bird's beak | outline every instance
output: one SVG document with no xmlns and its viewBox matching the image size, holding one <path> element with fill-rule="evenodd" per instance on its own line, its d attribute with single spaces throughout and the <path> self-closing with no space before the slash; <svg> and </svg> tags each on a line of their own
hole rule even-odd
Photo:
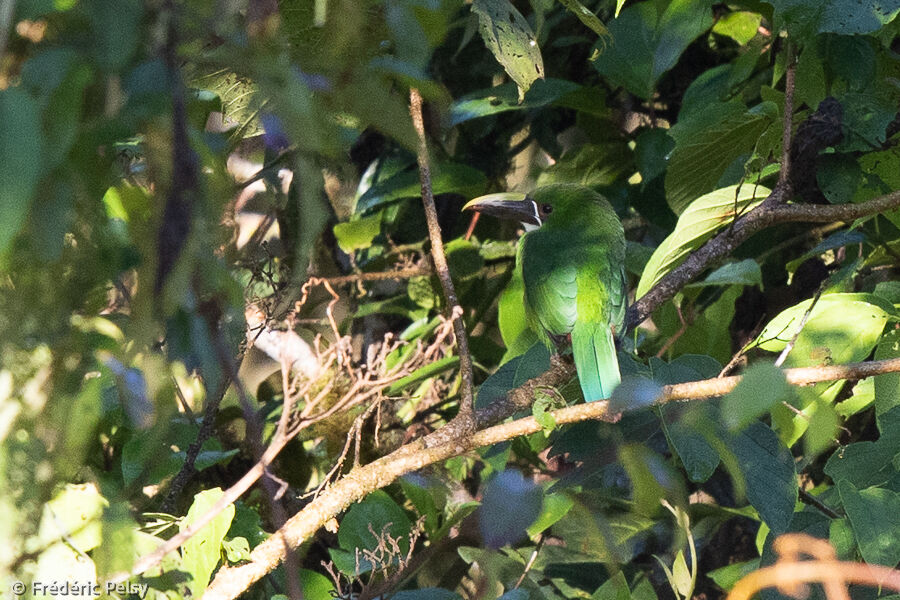
<svg viewBox="0 0 900 600">
<path fill-rule="evenodd" d="M 464 206 L 462 210 L 471 210 L 488 215 L 504 219 L 518 220 L 524 223 L 540 226 L 542 222 L 539 215 L 537 204 L 524 193 L 508 192 L 490 194 L 473 199 Z"/>
</svg>

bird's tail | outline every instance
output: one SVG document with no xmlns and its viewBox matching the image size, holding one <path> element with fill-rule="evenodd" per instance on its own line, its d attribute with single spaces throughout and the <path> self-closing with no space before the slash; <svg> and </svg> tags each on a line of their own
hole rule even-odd
<svg viewBox="0 0 900 600">
<path fill-rule="evenodd" d="M 605 323 L 576 323 L 571 335 L 574 360 L 585 401 L 590 402 L 609 398 L 613 390 L 621 381 L 614 339 L 609 325 Z"/>
</svg>

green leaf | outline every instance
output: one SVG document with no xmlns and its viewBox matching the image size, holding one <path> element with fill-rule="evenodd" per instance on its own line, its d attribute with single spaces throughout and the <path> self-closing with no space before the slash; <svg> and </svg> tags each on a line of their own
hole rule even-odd
<svg viewBox="0 0 900 600">
<path fill-rule="evenodd" d="M 529 537 L 533 537 L 547 529 L 565 516 L 571 510 L 574 505 L 573 499 L 564 492 L 544 494 L 542 511 L 535 521 L 528 527 L 526 531 Z"/>
<path fill-rule="evenodd" d="M 809 408 L 814 408 L 809 416 L 808 427 L 804 440 L 807 454 L 813 456 L 823 451 L 834 444 L 840 424 L 835 408 L 828 402 L 818 401 Z"/>
<path fill-rule="evenodd" d="M 414 169 L 405 169 L 371 186 L 357 201 L 356 213 L 365 213 L 388 203 L 404 198 L 420 197 L 421 187 L 418 171 Z M 486 187 L 487 179 L 482 172 L 469 166 L 456 163 L 438 163 L 433 166 L 432 177 L 432 190 L 434 194 L 455 193 L 468 197 L 475 197 Z"/>
<path fill-rule="evenodd" d="M 679 474 L 673 469 L 657 454 L 641 444 L 623 444 L 619 451 L 619 459 L 632 484 L 632 494 L 635 512 L 651 517 L 661 511 L 660 499 L 666 499 L 675 504 L 679 503 L 686 497 L 683 482 Z"/>
<path fill-rule="evenodd" d="M 876 31 L 894 19 L 900 11 L 900 0 L 767 0 L 775 9 L 776 21 L 786 23 L 789 31 L 809 36 L 815 33 L 823 33 L 827 32 L 845 35 L 865 34 Z"/>
<path fill-rule="evenodd" d="M 41 170 L 42 138 L 37 101 L 20 89 L 13 87 L 0 91 L 0 255 L 4 254 L 24 223 L 31 206 L 31 201 Z"/>
<path fill-rule="evenodd" d="M 874 377 L 874 397 L 876 416 L 879 420 L 879 425 L 883 415 L 900 405 L 900 373 L 889 373 Z M 900 331 L 892 329 L 883 336 L 875 350 L 874 359 L 881 360 L 896 358 L 900 357 Z"/>
<path fill-rule="evenodd" d="M 459 364 L 459 357 L 455 355 L 451 355 L 423 366 L 391 384 L 384 392 L 389 395 L 394 395 L 425 380 L 438 375 L 446 371 L 456 368 Z"/>
<path fill-rule="evenodd" d="M 374 550 L 378 544 L 376 536 L 380 536 L 384 530 L 394 538 L 399 538 L 399 546 L 404 554 L 410 549 L 408 536 L 413 525 L 403 510 L 385 491 L 378 490 L 368 495 L 365 499 L 351 507 L 341 521 L 338 533 L 338 541 L 340 548 L 352 553 L 357 549 Z M 370 528 L 376 533 L 371 533 Z"/>
<path fill-rule="evenodd" d="M 334 584 L 324 575 L 308 569 L 301 569 L 299 576 L 301 592 L 304 600 L 333 600 L 336 596 L 336 592 L 334 588 Z"/>
<path fill-rule="evenodd" d="M 539 108 L 564 102 L 567 96 L 574 96 L 578 91 L 586 89 L 571 81 L 554 78 L 536 79 L 525 95 L 523 100 L 519 102 L 516 84 L 510 82 L 468 94 L 455 101 L 450 109 L 450 127 L 473 119 L 505 112 Z"/>
<path fill-rule="evenodd" d="M 231 503 L 182 546 L 182 566 L 192 577 L 189 586 L 194 596 L 200 597 L 208 584 L 212 573 L 219 561 L 222 549 L 222 543 L 229 528 L 235 513 L 235 507 Z M 186 517 L 182 522 L 181 529 L 185 529 L 207 513 L 210 508 L 223 496 L 221 488 L 213 488 L 196 494 Z"/>
<path fill-rule="evenodd" d="M 784 364 L 791 367 L 810 366 L 832 363 L 840 364 L 863 360 L 868 356 L 878 341 L 888 319 L 896 314 L 894 307 L 878 296 L 871 294 L 837 293 L 823 295 L 819 297 Z M 809 310 L 812 300 L 807 300 L 783 311 L 768 323 L 750 347 L 758 347 L 771 352 L 781 352 L 796 334 L 805 313 Z"/>
<path fill-rule="evenodd" d="M 508 361 L 495 371 L 479 388 L 476 395 L 476 408 L 483 408 L 499 399 L 504 398 L 509 391 L 529 379 L 538 376 L 550 368 L 549 352 L 545 345 L 539 342 L 531 346 L 527 352 Z"/>
<path fill-rule="evenodd" d="M 793 397 L 793 389 L 788 383 L 782 370 L 770 363 L 757 363 L 748 368 L 738 385 L 722 400 L 722 411 L 724 420 L 728 427 L 734 430 L 744 428 L 758 417 L 780 402 L 787 401 Z"/>
<path fill-rule="evenodd" d="M 679 549 L 676 555 L 672 568 L 672 581 L 674 589 L 684 598 L 689 598 L 693 589 L 693 583 L 690 570 L 687 565 L 683 551 Z"/>
<path fill-rule="evenodd" d="M 37 537 L 41 545 L 46 547 L 64 540 L 68 545 L 73 546 L 77 552 L 86 553 L 100 545 L 103 512 L 108 503 L 94 484 L 68 484 L 51 500 L 43 506 Z"/>
<path fill-rule="evenodd" d="M 718 231 L 731 223 L 737 215 L 743 214 L 757 205 L 770 193 L 768 189 L 750 185 L 723 188 L 707 194 L 690 203 L 679 218 L 675 230 L 657 247 L 646 266 L 637 287 L 636 298 L 640 298 L 666 274 L 677 266 L 694 250 L 698 248 Z"/>
<path fill-rule="evenodd" d="M 418 474 L 414 473 L 401 478 L 399 482 L 404 493 L 410 500 L 418 513 L 425 517 L 424 529 L 431 536 L 438 532 L 439 516 L 435 495 L 440 494 L 442 490 L 434 482 Z"/>
<path fill-rule="evenodd" d="M 365 249 L 371 246 L 375 238 L 381 231 L 382 213 L 376 214 L 359 218 L 334 225 L 333 231 L 338 244 L 343 252 L 350 254 L 357 250 Z"/>
<path fill-rule="evenodd" d="M 740 101 L 711 104 L 679 121 L 670 129 L 669 134 L 676 142 L 675 148 L 670 155 L 665 184 L 667 202 L 676 214 L 681 214 L 697 197 L 739 180 L 743 173 L 743 164 L 757 145 L 764 132 L 772 125 L 778 125 L 778 108 L 773 102 L 764 102 L 748 111 Z M 726 173 L 733 164 L 741 167 L 731 177 Z M 753 185 L 748 185 L 748 193 L 753 193 Z M 757 191 L 757 197 L 765 196 Z M 723 177 L 731 181 L 722 182 Z"/>
<path fill-rule="evenodd" d="M 590 600 L 631 600 L 632 596 L 625 576 L 622 570 L 619 570 L 611 577 L 591 595 Z"/>
<path fill-rule="evenodd" d="M 798 495 L 797 475 L 792 455 L 772 430 L 761 422 L 754 422 L 729 440 L 728 448 L 732 451 L 745 481 L 747 499 L 770 529 L 777 534 L 785 532 L 791 522 Z"/>
<path fill-rule="evenodd" d="M 712 29 L 713 33 L 733 38 L 739 44 L 743 45 L 747 43 L 756 36 L 762 17 L 759 13 L 744 11 L 734 11 L 726 14 L 718 19 Z"/>
<path fill-rule="evenodd" d="M 498 301 L 498 322 L 501 336 L 507 350 L 501 362 L 505 363 L 511 359 L 524 353 L 535 344 L 539 342 L 537 334 L 532 331 L 527 322 L 523 300 L 524 286 L 520 269 L 516 267 L 508 284 L 501 294 Z"/>
<path fill-rule="evenodd" d="M 235 563 L 250 560 L 250 549 L 248 540 L 243 537 L 237 537 L 229 540 L 224 540 L 222 545 L 226 555 L 226 560 L 231 563 Z"/>
<path fill-rule="evenodd" d="M 854 386 L 852 395 L 848 398 L 838 403 L 834 407 L 836 412 L 841 418 L 846 419 L 865 410 L 875 402 L 875 384 L 876 378 L 868 378 L 859 382 Z"/>
<path fill-rule="evenodd" d="M 479 17 L 479 30 L 488 48 L 519 88 L 519 100 L 522 100 L 534 81 L 544 77 L 544 69 L 542 57 L 534 35 L 528 23 L 518 10 L 507 0 L 473 0 L 472 11 Z"/>
<path fill-rule="evenodd" d="M 646 100 L 650 98 L 660 78 L 675 65 L 686 47 L 713 24 L 711 4 L 708 0 L 676 0 L 665 5 L 665 9 L 659 14 L 656 3 L 644 2 L 628 6 L 608 25 L 612 41 L 600 40 L 595 46 L 595 51 L 601 52 L 594 61 L 594 67 L 614 85 L 625 87 L 628 91 Z"/>
<path fill-rule="evenodd" d="M 577 0 L 560 0 L 560 2 L 586 26 L 599 36 L 604 38 L 609 33 L 606 27 L 598 17 L 591 11 Z"/>
<path fill-rule="evenodd" d="M 88 3 L 86 7 L 90 15 L 89 22 L 92 27 L 90 48 L 95 59 L 104 69 L 111 72 L 120 70 L 127 64 L 137 48 L 142 36 L 140 31 L 144 4 L 138 0 L 98 0 L 94 2 Z"/>
<path fill-rule="evenodd" d="M 713 580 L 719 587 L 726 591 L 730 591 L 737 582 L 746 575 L 758 569 L 760 562 L 759 557 L 745 561 L 731 564 L 708 572 L 706 576 Z"/>
<path fill-rule="evenodd" d="M 556 163 L 547 168 L 539 175 L 537 185 L 541 186 L 557 183 L 573 183 L 589 187 L 609 186 L 624 176 L 632 173 L 634 169 L 631 151 L 623 140 L 594 144 L 583 144 L 565 152 Z"/>
<path fill-rule="evenodd" d="M 660 407 L 663 414 L 663 430 L 670 446 L 681 461 L 689 479 L 694 482 L 704 482 L 711 476 L 720 463 L 720 457 L 716 451 L 705 438 L 704 434 L 696 429 L 688 419 L 680 418 L 670 423 L 666 423 L 666 408 Z"/>
<path fill-rule="evenodd" d="M 868 563 L 895 567 L 900 560 L 900 494 L 889 490 L 875 487 L 859 490 L 848 481 L 844 480 L 837 485 L 843 506 L 850 521 L 862 558 Z"/>
<path fill-rule="evenodd" d="M 708 275 L 703 281 L 689 284 L 685 287 L 702 287 L 714 285 L 747 285 L 762 286 L 762 273 L 758 263 L 752 259 L 746 259 L 741 261 L 728 263 L 717 269 Z"/>
<path fill-rule="evenodd" d="M 836 483 L 846 480 L 858 488 L 885 484 L 897 471 L 892 463 L 900 453 L 900 407 L 896 407 L 882 416 L 879 422 L 881 434 L 877 441 L 856 442 L 840 449 L 832 454 L 825 465 L 824 472 Z"/>
</svg>

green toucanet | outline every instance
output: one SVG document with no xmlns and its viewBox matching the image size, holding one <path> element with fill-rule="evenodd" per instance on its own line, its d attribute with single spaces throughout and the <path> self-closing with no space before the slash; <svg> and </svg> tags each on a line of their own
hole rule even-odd
<svg viewBox="0 0 900 600">
<path fill-rule="evenodd" d="M 585 401 L 593 401 L 608 398 L 620 379 L 614 336 L 622 333 L 627 299 L 624 267 L 626 242 L 622 225 L 608 201 L 593 190 L 578 185 L 556 184 L 537 189 L 533 194 L 511 193 L 490 194 L 471 201 L 463 208 L 498 217 L 517 219 L 523 223 L 538 226 L 522 235 L 517 252 L 517 268 L 521 269 L 524 286 L 524 307 L 529 325 L 549 347 L 570 334 L 575 364 Z"/>
</svg>

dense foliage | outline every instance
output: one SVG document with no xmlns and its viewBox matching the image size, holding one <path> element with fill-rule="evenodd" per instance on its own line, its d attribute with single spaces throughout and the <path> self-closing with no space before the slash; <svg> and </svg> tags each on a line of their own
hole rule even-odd
<svg viewBox="0 0 900 600">
<path fill-rule="evenodd" d="M 487 409 L 551 367 L 551 355 L 524 323 L 521 277 L 514 270 L 518 225 L 460 212 L 464 202 L 480 194 L 564 182 L 587 185 L 608 197 L 626 228 L 629 287 L 636 301 L 742 216 L 768 207 L 771 190 L 788 190 L 791 203 L 818 208 L 865 203 L 900 189 L 900 33 L 896 0 L 666 0 L 620 1 L 282 0 L 18 0 L 0 8 L 0 443 L 0 586 L 38 596 L 69 596 L 65 582 L 121 597 L 198 598 L 221 570 L 257 560 L 250 553 L 337 480 L 450 422 L 462 402 L 458 355 L 445 298 L 431 265 L 408 92 L 414 87 L 424 96 L 433 191 L 478 385 L 475 409 Z M 774 562 L 773 540 L 785 532 L 804 532 L 830 541 L 840 559 L 894 567 L 900 562 L 900 373 L 792 387 L 781 367 L 817 367 L 900 357 L 900 209 L 853 217 L 772 223 L 711 265 L 627 332 L 618 354 L 624 381 L 610 401 L 621 420 L 557 424 L 552 411 L 582 401 L 578 381 L 536 388 L 531 406 L 542 431 L 469 450 L 390 482 L 358 481 L 373 491 L 345 509 L 243 594 L 247 598 L 375 598 L 719 598 L 744 574 Z M 208 512 L 264 456 L 268 473 L 179 548 L 129 579 L 134 563 Z M 714 378 L 743 373 L 743 380 L 723 398 L 653 405 L 663 385 Z M 852 587 L 854 600 L 889 593 Z"/>
</svg>

